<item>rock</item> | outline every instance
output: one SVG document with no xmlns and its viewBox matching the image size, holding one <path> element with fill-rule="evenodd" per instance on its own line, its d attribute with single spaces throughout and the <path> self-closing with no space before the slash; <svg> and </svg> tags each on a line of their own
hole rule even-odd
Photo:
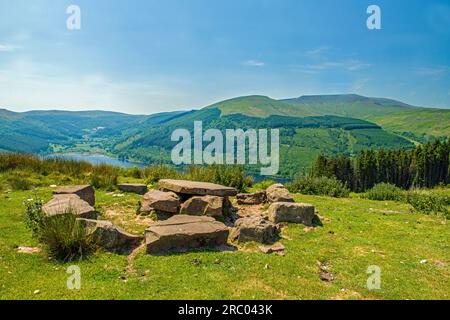
<svg viewBox="0 0 450 320">
<path fill-rule="evenodd" d="M 17 252 L 20 253 L 30 254 L 39 253 L 42 251 L 41 248 L 37 247 L 24 247 L 20 246 L 17 248 Z"/>
<path fill-rule="evenodd" d="M 264 203 L 266 200 L 266 193 L 264 192 L 256 192 L 258 193 L 253 193 L 245 194 L 241 193 L 236 196 L 237 202 L 240 205 L 256 205 Z"/>
<path fill-rule="evenodd" d="M 315 215 L 315 208 L 312 204 L 307 204 L 284 202 L 272 203 L 268 210 L 269 220 L 275 223 L 286 222 L 301 223 L 307 226 L 312 226 L 312 222 Z"/>
<path fill-rule="evenodd" d="M 118 189 L 124 192 L 131 193 L 135 193 L 140 195 L 144 195 L 147 191 L 147 185 L 143 184 L 135 183 L 125 183 L 123 184 L 119 184 L 117 185 Z"/>
<path fill-rule="evenodd" d="M 178 213 L 179 208 L 180 204 L 180 199 L 175 193 L 171 192 L 165 192 L 157 190 L 151 190 L 145 194 L 144 199 L 141 204 L 140 212 L 151 212 L 154 210 L 162 212 L 175 214 Z"/>
<path fill-rule="evenodd" d="M 224 205 L 224 198 L 216 196 L 207 196 L 199 197 L 201 196 L 196 196 L 189 199 L 185 202 L 181 206 L 180 214 L 189 215 L 219 217 L 223 215 Z"/>
<path fill-rule="evenodd" d="M 261 243 L 272 243 L 279 239 L 279 229 L 277 225 L 267 220 L 260 216 L 251 216 L 236 220 L 235 227 L 232 232 L 231 238 L 233 241 L 244 242 L 253 241 Z"/>
<path fill-rule="evenodd" d="M 89 205 L 94 206 L 95 204 L 95 192 L 92 186 L 88 185 L 79 185 L 77 186 L 68 186 L 62 187 L 53 191 L 53 195 L 75 194 L 76 195 L 80 198 L 88 203 Z"/>
<path fill-rule="evenodd" d="M 165 190 L 172 191 L 178 194 L 194 195 L 199 196 L 210 195 L 223 197 L 236 196 L 237 192 L 236 188 L 227 187 L 220 185 L 211 183 L 181 180 L 163 179 L 159 181 L 159 186 L 160 190 Z"/>
<path fill-rule="evenodd" d="M 96 219 L 97 215 L 95 208 L 75 194 L 61 194 L 57 195 L 54 195 L 52 200 L 43 206 L 43 212 L 48 216 L 52 216 L 60 214 L 71 213 L 75 214 L 77 217 L 89 219 Z"/>
<path fill-rule="evenodd" d="M 267 188 L 266 193 L 266 194 L 268 201 L 272 203 L 277 202 L 294 202 L 293 198 L 287 189 L 281 184 L 275 184 Z"/>
<path fill-rule="evenodd" d="M 264 246 L 260 246 L 258 247 L 263 253 L 267 254 L 276 253 L 280 255 L 284 255 L 285 253 L 285 247 L 281 243 L 277 243 L 269 247 Z"/>
<path fill-rule="evenodd" d="M 173 250 L 179 251 L 194 248 L 224 246 L 227 242 L 229 230 L 223 223 L 217 221 L 210 217 L 181 215 L 176 215 L 165 221 L 158 222 L 149 227 L 145 232 L 145 237 L 148 253 L 162 253 Z"/>
<path fill-rule="evenodd" d="M 110 221 L 106 221 L 83 219 L 78 219 L 79 222 L 87 229 L 88 233 L 92 235 L 95 242 L 102 248 L 108 251 L 127 254 L 131 252 L 135 248 L 140 245 L 143 239 L 142 236 L 133 235 L 127 232 L 116 226 Z"/>
</svg>

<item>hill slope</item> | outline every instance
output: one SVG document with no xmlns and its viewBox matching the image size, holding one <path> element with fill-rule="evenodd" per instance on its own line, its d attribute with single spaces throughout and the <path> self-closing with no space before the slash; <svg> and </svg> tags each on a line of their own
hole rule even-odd
<svg viewBox="0 0 450 320">
<path fill-rule="evenodd" d="M 211 106 L 202 110 L 189 112 L 179 115 L 157 125 L 151 125 L 144 128 L 135 128 L 125 131 L 122 137 L 114 147 L 114 152 L 123 157 L 150 163 L 159 162 L 170 162 L 170 151 L 178 142 L 171 142 L 171 135 L 174 130 L 181 128 L 188 129 L 193 136 L 194 121 L 202 121 L 204 131 L 210 128 L 219 129 L 224 133 L 226 129 L 280 129 L 280 158 L 281 166 L 280 175 L 284 177 L 291 177 L 303 170 L 309 168 L 316 157 L 321 153 L 328 155 L 344 154 L 353 155 L 363 149 L 372 148 L 407 148 L 412 147 L 411 143 L 405 139 L 384 130 L 376 124 L 363 120 L 333 116 L 297 117 L 274 115 L 264 118 L 238 114 L 223 115 L 220 109 Z"/>
<path fill-rule="evenodd" d="M 277 100 L 262 96 L 255 96 L 241 97 L 220 102 L 208 107 L 221 109 L 222 115 L 240 114 L 258 117 L 267 117 L 271 115 L 286 115 L 296 117 L 318 116 L 331 115 L 355 118 L 371 121 L 390 131 L 402 134 L 417 141 L 422 142 L 422 136 L 450 136 L 450 109 L 435 109 L 416 107 L 394 100 L 382 98 L 370 98 L 357 95 L 323 95 L 319 96 L 304 96 L 292 99 Z"/>
<path fill-rule="evenodd" d="M 69 144 L 83 138 L 84 135 L 95 134 L 101 131 L 103 135 L 108 135 L 110 136 L 120 134 L 123 128 L 139 123 L 148 118 L 148 116 L 141 116 L 129 115 L 121 113 L 98 111 L 75 112 L 61 111 L 35 111 L 20 113 L 12 112 L 4 109 L 0 109 L 0 150 L 38 153 L 46 151 L 51 144 Z"/>
</svg>

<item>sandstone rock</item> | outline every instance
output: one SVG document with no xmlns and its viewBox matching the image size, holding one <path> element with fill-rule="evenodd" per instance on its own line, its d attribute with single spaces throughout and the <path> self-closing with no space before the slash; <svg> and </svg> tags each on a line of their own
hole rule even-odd
<svg viewBox="0 0 450 320">
<path fill-rule="evenodd" d="M 159 181 L 159 188 L 162 190 L 166 190 L 181 194 L 201 196 L 208 195 L 224 197 L 233 196 L 237 195 L 237 189 L 233 188 L 211 183 L 181 180 L 163 179 Z"/>
<path fill-rule="evenodd" d="M 146 193 L 142 202 L 140 212 L 151 212 L 154 210 L 162 212 L 175 214 L 178 213 L 179 208 L 180 204 L 180 199 L 175 193 L 171 192 L 165 192 L 157 190 L 151 190 Z"/>
<path fill-rule="evenodd" d="M 277 202 L 294 202 L 294 200 L 287 189 L 281 184 L 275 184 L 267 188 L 266 193 L 268 201 L 272 203 Z"/>
<path fill-rule="evenodd" d="M 235 227 L 232 232 L 231 238 L 233 241 L 244 242 L 253 241 L 263 243 L 272 243 L 276 241 L 279 237 L 279 229 L 277 225 L 267 220 L 260 216 L 254 216 L 238 219 L 235 224 Z"/>
<path fill-rule="evenodd" d="M 88 233 L 92 235 L 95 242 L 102 248 L 108 251 L 127 254 L 133 249 L 140 245 L 143 239 L 142 236 L 133 235 L 127 232 L 116 226 L 110 221 L 106 221 L 83 219 L 78 219 L 79 222 L 86 228 Z"/>
<path fill-rule="evenodd" d="M 283 256 L 285 253 L 285 246 L 280 243 L 276 243 L 269 247 L 264 246 L 260 246 L 258 247 L 263 253 L 267 254 L 276 253 Z"/>
<path fill-rule="evenodd" d="M 158 222 L 149 227 L 145 232 L 145 237 L 148 253 L 161 253 L 173 250 L 179 251 L 193 248 L 210 247 L 225 245 L 227 241 L 229 230 L 223 223 L 217 221 L 210 217 L 203 217 L 183 215 L 176 215 L 165 221 Z"/>
<path fill-rule="evenodd" d="M 216 196 L 204 196 L 202 197 L 198 196 L 194 196 L 183 203 L 181 207 L 180 214 L 189 215 L 193 215 L 202 216 L 200 215 L 215 217 L 219 217 L 223 215 L 224 205 L 224 198 Z"/>
<path fill-rule="evenodd" d="M 256 192 L 258 193 L 253 193 L 245 194 L 241 193 L 236 196 L 237 202 L 240 205 L 256 205 L 264 203 L 266 200 L 266 193 L 264 192 Z"/>
<path fill-rule="evenodd" d="M 122 184 L 119 184 L 117 185 L 118 189 L 124 192 L 140 194 L 140 195 L 144 195 L 147 191 L 147 185 L 143 184 L 135 183 L 126 183 Z"/>
<path fill-rule="evenodd" d="M 85 201 L 75 194 L 61 194 L 57 195 L 54 195 L 52 200 L 43 206 L 43 212 L 48 216 L 52 216 L 60 214 L 71 213 L 75 214 L 77 217 L 89 219 L 96 219 L 97 215 L 95 208 L 90 205 Z"/>
<path fill-rule="evenodd" d="M 285 202 L 272 203 L 268 210 L 269 219 L 276 223 L 284 222 L 301 223 L 307 226 L 311 226 L 313 219 L 315 215 L 315 207 L 310 204 L 295 203 Z"/>
<path fill-rule="evenodd" d="M 53 191 L 53 195 L 75 194 L 76 195 L 80 198 L 88 203 L 89 205 L 94 206 L 95 204 L 95 192 L 92 186 L 88 185 L 79 185 L 77 186 L 68 186 L 62 187 Z"/>
</svg>

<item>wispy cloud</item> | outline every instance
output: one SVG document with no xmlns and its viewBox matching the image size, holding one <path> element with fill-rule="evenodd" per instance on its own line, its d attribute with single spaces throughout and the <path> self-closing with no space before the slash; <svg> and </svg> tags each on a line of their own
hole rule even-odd
<svg viewBox="0 0 450 320">
<path fill-rule="evenodd" d="M 358 91 L 362 89 L 369 83 L 370 79 L 371 78 L 364 78 L 356 80 L 352 87 L 353 91 Z"/>
<path fill-rule="evenodd" d="M 14 51 L 19 48 L 21 47 L 9 44 L 0 44 L 0 52 L 10 52 Z"/>
<path fill-rule="evenodd" d="M 256 67 L 264 67 L 266 65 L 265 62 L 260 61 L 256 60 L 248 60 L 243 62 L 243 65 L 247 66 Z"/>
<path fill-rule="evenodd" d="M 316 59 L 322 57 L 322 54 L 330 49 L 330 47 L 328 46 L 321 46 L 310 50 L 306 52 L 306 55 L 307 57 Z"/>
<path fill-rule="evenodd" d="M 421 67 L 416 70 L 416 74 L 423 76 L 438 77 L 439 77 L 449 72 L 450 72 L 450 67 L 446 66 L 440 66 L 438 67 Z"/>
<path fill-rule="evenodd" d="M 304 73 L 308 73 L 313 74 L 319 73 L 323 71 L 334 69 L 339 69 L 351 72 L 357 71 L 371 67 L 372 65 L 359 60 L 353 59 L 348 60 L 336 61 L 326 61 L 318 63 L 292 66 L 292 70 Z"/>
</svg>

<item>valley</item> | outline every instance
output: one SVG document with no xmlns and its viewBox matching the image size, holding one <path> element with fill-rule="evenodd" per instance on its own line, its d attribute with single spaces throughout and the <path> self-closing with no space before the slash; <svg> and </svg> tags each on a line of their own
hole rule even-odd
<svg viewBox="0 0 450 320">
<path fill-rule="evenodd" d="M 324 154 L 328 156 L 339 155 L 355 156 L 361 150 L 372 148 L 396 149 L 403 148 L 407 149 L 430 140 L 441 139 L 450 136 L 450 110 L 415 107 L 398 101 L 381 98 L 369 98 L 357 95 L 325 95 L 323 96 L 304 96 L 299 98 L 278 100 L 263 96 L 240 97 L 219 102 L 199 110 L 168 112 L 151 115 L 131 115 L 120 113 L 100 111 L 78 112 L 52 111 L 34 111 L 22 113 L 16 113 L 4 109 L 0 109 L 0 150 L 10 152 L 24 152 L 44 155 L 64 153 L 95 154 L 102 154 L 124 160 L 128 160 L 144 164 L 171 164 L 170 151 L 176 144 L 169 139 L 175 129 L 186 129 L 192 133 L 194 121 L 202 121 L 206 129 L 215 128 L 224 132 L 225 129 L 280 129 L 280 167 L 279 178 L 291 178 L 300 172 L 308 170 L 317 155 Z M 249 165 L 250 172 L 257 172 L 259 168 Z"/>
</svg>

